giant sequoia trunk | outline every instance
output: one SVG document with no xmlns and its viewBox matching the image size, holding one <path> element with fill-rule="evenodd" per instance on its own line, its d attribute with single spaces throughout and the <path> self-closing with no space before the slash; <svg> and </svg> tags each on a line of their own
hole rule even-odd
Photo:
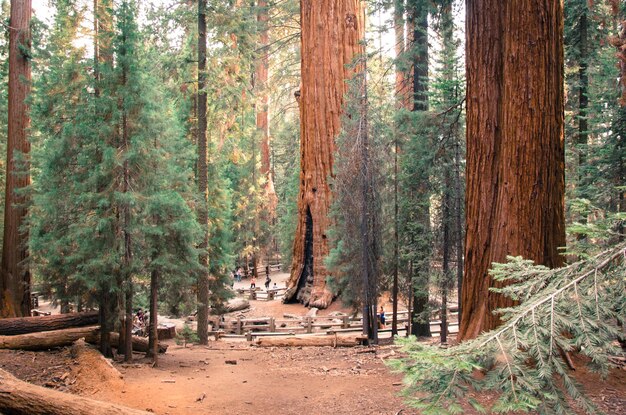
<svg viewBox="0 0 626 415">
<path fill-rule="evenodd" d="M 512 301 L 488 290 L 495 285 L 488 272 L 493 262 L 506 262 L 506 255 L 519 255 L 550 267 L 560 266 L 564 261 L 557 248 L 565 246 L 564 211 L 563 82 L 563 13 L 560 1 L 532 1 L 504 2 L 500 0 L 475 0 L 467 3 L 467 173 L 465 273 L 462 290 L 462 318 L 459 335 L 461 339 L 470 339 L 487 330 L 495 328 L 501 321 L 492 313 L 495 309 L 512 305 Z"/>
<path fill-rule="evenodd" d="M 31 37 L 30 32 L 31 0 L 12 0 L 11 5 L 9 31 L 8 131 L 7 146 L 4 226 L 2 258 L 0 272 L 0 317 L 18 317 L 30 315 L 30 272 L 26 261 L 28 257 L 28 233 L 20 229 L 25 222 L 27 212 L 27 196 L 18 192 L 31 184 L 27 158 L 31 148 L 26 134 L 30 126 L 29 110 L 26 99 L 30 92 L 31 73 L 30 68 L 30 55 Z"/>
<path fill-rule="evenodd" d="M 340 131 L 344 95 L 347 90 L 346 82 L 356 71 L 349 66 L 356 55 L 363 52 L 362 41 L 364 34 L 364 7 L 360 0 L 301 0 L 302 48 L 302 85 L 300 101 L 301 129 L 301 160 L 300 189 L 298 199 L 298 222 L 294 243 L 292 269 L 284 301 L 298 300 L 313 307 L 325 308 L 332 302 L 332 294 L 326 286 L 327 271 L 323 262 L 329 251 L 327 235 L 330 223 L 329 213 L 332 197 L 332 192 L 328 182 L 332 172 L 336 138 Z"/>
</svg>

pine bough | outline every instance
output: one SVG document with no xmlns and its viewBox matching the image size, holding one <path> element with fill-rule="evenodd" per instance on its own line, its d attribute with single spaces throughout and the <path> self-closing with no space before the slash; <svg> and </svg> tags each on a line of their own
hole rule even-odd
<svg viewBox="0 0 626 415">
<path fill-rule="evenodd" d="M 594 257 L 562 268 L 551 270 L 518 257 L 509 257 L 507 264 L 494 264 L 491 273 L 494 279 L 511 284 L 497 291 L 519 301 L 520 306 L 499 310 L 505 324 L 495 330 L 484 334 L 478 338 L 448 349 L 418 344 L 414 339 L 400 339 L 406 357 L 388 362 L 393 369 L 405 373 L 405 393 L 411 405 L 421 410 L 424 415 L 464 413 L 460 402 L 467 402 L 480 412 L 536 411 L 541 414 L 573 414 L 575 406 L 591 414 L 601 413 L 585 395 L 567 367 L 566 352 L 573 352 L 584 355 L 589 369 L 606 377 L 610 368 L 609 356 L 621 353 L 614 340 L 625 337 L 621 327 L 626 321 L 625 291 L 626 287 L 626 245 L 622 244 Z M 482 392 L 497 394 L 497 399 L 489 408 L 467 395 L 471 392 Z"/>
</svg>

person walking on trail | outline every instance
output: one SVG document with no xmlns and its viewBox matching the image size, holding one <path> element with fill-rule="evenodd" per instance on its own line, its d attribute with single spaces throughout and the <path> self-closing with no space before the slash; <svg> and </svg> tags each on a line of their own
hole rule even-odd
<svg viewBox="0 0 626 415">
<path fill-rule="evenodd" d="M 256 279 L 253 275 L 251 278 L 251 283 L 250 287 L 251 289 L 256 288 Z"/>
<path fill-rule="evenodd" d="M 380 323 L 382 327 L 383 329 L 385 325 L 385 312 L 383 307 L 382 305 L 380 306 L 379 317 Z"/>
<path fill-rule="evenodd" d="M 265 284 L 266 291 L 269 290 L 269 286 L 271 282 L 271 280 L 269 276 L 270 275 L 266 276 L 265 282 L 264 286 Z"/>
</svg>

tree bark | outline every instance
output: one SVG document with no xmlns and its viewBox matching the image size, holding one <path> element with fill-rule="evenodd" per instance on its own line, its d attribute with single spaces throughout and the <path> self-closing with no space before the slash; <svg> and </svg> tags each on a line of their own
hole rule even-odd
<svg viewBox="0 0 626 415">
<path fill-rule="evenodd" d="M 58 347 L 69 346 L 77 340 L 81 338 L 94 338 L 98 337 L 99 327 L 95 326 L 89 326 L 87 327 L 75 328 L 58 330 L 25 334 L 10 336 L 0 336 L 0 349 L 38 350 L 45 350 Z"/>
<path fill-rule="evenodd" d="M 576 151 L 578 155 L 578 162 L 577 171 L 578 179 L 576 185 L 576 197 L 583 199 L 588 199 L 588 183 L 586 171 L 589 131 L 588 133 L 588 96 L 589 78 L 588 74 L 589 48 L 589 43 L 588 30 L 589 26 L 588 17 L 588 0 L 581 0 L 579 6 L 581 10 L 578 22 L 578 50 L 579 54 L 578 59 L 578 112 L 577 116 L 578 126 L 578 133 L 576 141 Z M 577 220 L 583 224 L 587 223 L 587 213 L 583 212 Z M 578 234 L 577 239 L 582 240 L 586 239 L 584 234 Z"/>
<path fill-rule="evenodd" d="M 107 107 L 100 105 L 99 101 L 102 79 L 101 72 L 102 66 L 107 65 L 110 69 L 113 64 L 113 52 L 111 32 L 113 28 L 110 0 L 93 0 L 93 7 L 94 20 L 93 32 L 94 54 L 94 72 L 95 122 L 103 121 L 108 122 L 113 118 L 110 110 L 102 110 Z M 117 295 L 112 288 L 109 281 L 101 281 L 99 288 L 99 319 L 101 328 L 106 335 L 101 336 L 99 348 L 101 353 L 107 357 L 112 357 L 112 352 L 108 337 L 108 333 L 113 330 L 115 320 L 117 316 Z M 101 181 L 96 186 L 96 190 L 99 194 L 109 185 Z M 97 162 L 102 163 L 102 148 L 97 148 Z"/>
<path fill-rule="evenodd" d="M 78 313 L 44 316 L 15 318 L 0 319 L 0 335 L 15 335 L 56 330 L 79 327 L 98 324 L 98 319 L 99 313 L 95 310 L 94 312 Z"/>
<path fill-rule="evenodd" d="M 424 112 L 429 110 L 428 93 L 428 78 L 429 56 L 428 33 L 428 3 L 418 0 L 414 0 L 407 3 L 409 18 L 409 24 L 412 34 L 411 56 L 412 70 L 412 93 L 410 99 L 411 108 L 415 112 Z M 417 248 L 416 273 L 411 272 L 411 283 L 413 287 L 413 315 L 417 318 L 413 318 L 412 334 L 418 336 L 431 337 L 429 318 L 424 316 L 428 311 L 430 280 L 430 251 L 426 246 L 430 243 L 423 243 Z M 415 214 L 415 220 L 419 222 L 424 234 L 420 236 L 425 239 L 430 233 L 430 216 L 429 173 L 422 168 L 411 195 L 418 201 Z"/>
<path fill-rule="evenodd" d="M 356 55 L 364 51 L 361 43 L 364 37 L 364 7 L 360 0 L 301 0 L 302 48 L 302 84 L 300 100 L 301 130 L 301 160 L 300 187 L 298 199 L 298 222 L 294 242 L 291 275 L 287 284 L 288 289 L 283 301 L 288 302 L 296 299 L 312 307 L 325 308 L 331 303 L 333 295 L 326 285 L 326 279 L 329 275 L 323 261 L 329 252 L 327 234 L 330 225 L 329 210 L 332 199 L 332 191 L 328 181 L 333 174 L 335 139 L 341 130 L 341 117 L 347 85 L 346 80 L 352 77 L 357 71 L 349 66 Z"/>
<path fill-rule="evenodd" d="M 198 191 L 202 198 L 198 205 L 198 220 L 203 231 L 203 240 L 199 247 L 200 251 L 200 262 L 202 269 L 199 273 L 197 282 L 198 322 L 198 334 L 200 344 L 204 345 L 208 344 L 208 303 L 209 299 L 208 234 L 208 158 L 207 135 L 207 120 L 206 115 L 207 109 L 206 78 L 206 0 L 198 0 L 198 88 L 197 109 L 198 113 L 197 146 L 198 153 L 197 172 Z"/>
<path fill-rule="evenodd" d="M 27 134 L 30 125 L 29 108 L 26 100 L 30 92 L 31 71 L 30 66 L 31 41 L 30 22 L 32 10 L 31 0 L 12 0 L 11 5 L 9 29 L 8 123 L 4 225 L 2 259 L 0 267 L 0 317 L 23 317 L 31 315 L 30 290 L 31 276 L 27 262 L 28 256 L 28 232 L 22 229 L 27 215 L 28 195 L 19 192 L 30 185 L 29 161 L 30 145 Z"/>
<path fill-rule="evenodd" d="M 9 373 L 0 368 L 0 413 L 15 415 L 81 415 L 85 414 L 96 415 L 149 415 L 149 412 L 134 409 L 60 392 L 27 383 L 19 380 Z"/>
<path fill-rule="evenodd" d="M 474 338 L 482 332 L 495 328 L 501 321 L 492 311 L 514 304 L 511 300 L 488 290 L 496 285 L 488 273 L 493 262 L 506 262 L 506 255 L 519 255 L 549 267 L 559 267 L 564 260 L 557 250 L 565 245 L 564 208 L 564 155 L 563 138 L 564 118 L 563 95 L 563 10 L 560 1 L 521 1 L 513 3 L 496 0 L 475 0 L 467 3 L 467 177 L 465 271 L 462 296 L 462 318 L 459 336 L 462 340 Z"/>
<path fill-rule="evenodd" d="M 277 202 L 271 170 L 270 147 L 269 108 L 269 92 L 268 88 L 269 72 L 269 41 L 268 18 L 268 5 L 267 0 L 258 0 L 258 12 L 257 19 L 260 26 L 259 47 L 261 51 L 257 61 L 255 81 L 255 89 L 257 90 L 258 104 L 256 118 L 256 124 L 257 128 L 261 133 L 261 172 L 265 177 L 267 181 L 266 186 L 269 202 Z M 270 203 L 270 208 L 275 208 L 275 204 Z"/>
<path fill-rule="evenodd" d="M 398 175 L 399 171 L 398 158 L 398 154 L 400 149 L 399 136 L 399 128 L 396 128 L 394 135 L 394 239 L 393 274 L 392 297 L 392 336 L 398 335 L 397 320 L 399 285 L 399 230 Z M 396 100 L 398 109 L 403 108 L 406 104 L 406 95 L 405 74 L 401 62 L 404 57 L 405 34 L 404 36 L 405 24 L 404 13 L 405 9 L 404 4 L 404 0 L 395 0 L 394 5 L 394 21 L 396 64 L 396 73 L 395 86 Z"/>
<path fill-rule="evenodd" d="M 152 357 L 154 366 L 158 366 L 158 338 L 159 340 L 158 331 L 158 297 L 159 275 L 159 271 L 155 269 L 151 271 L 150 294 L 150 300 L 149 311 L 150 315 L 149 328 L 149 343 L 147 357 Z"/>
</svg>

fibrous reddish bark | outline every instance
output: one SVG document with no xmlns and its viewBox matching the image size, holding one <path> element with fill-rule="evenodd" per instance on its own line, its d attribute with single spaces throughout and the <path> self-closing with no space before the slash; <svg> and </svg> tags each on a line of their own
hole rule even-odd
<svg viewBox="0 0 626 415">
<path fill-rule="evenodd" d="M 300 189 L 298 199 L 298 221 L 294 243 L 292 269 L 284 301 L 298 300 L 313 307 L 326 308 L 332 301 L 332 294 L 326 286 L 327 271 L 323 262 L 329 251 L 327 233 L 330 225 L 329 210 L 332 199 L 332 192 L 328 181 L 332 173 L 335 148 L 335 140 L 341 129 L 341 117 L 348 80 L 357 70 L 350 67 L 355 56 L 363 52 L 362 42 L 364 35 L 364 6 L 360 0 L 301 0 L 302 48 L 301 54 L 302 84 L 300 99 L 301 131 L 301 158 Z"/>
<path fill-rule="evenodd" d="M 30 126 L 29 109 L 26 100 L 30 92 L 31 71 L 29 54 L 31 45 L 30 22 L 32 10 L 31 0 L 11 0 L 9 31 L 8 131 L 7 142 L 7 153 L 3 247 L 0 271 L 0 317 L 21 317 L 30 315 L 30 272 L 26 261 L 28 257 L 28 233 L 22 230 L 27 214 L 27 196 L 18 192 L 30 185 L 29 163 L 27 159 L 30 149 L 27 133 Z"/>
<path fill-rule="evenodd" d="M 550 267 L 558 267 L 564 260 L 557 250 L 565 245 L 564 213 L 563 80 L 563 9 L 560 1 L 535 1 L 503 2 L 499 0 L 476 0 L 467 3 L 467 173 L 465 273 L 462 290 L 462 317 L 459 337 L 466 340 L 497 326 L 500 320 L 492 313 L 495 309 L 512 305 L 511 300 L 488 290 L 495 285 L 488 272 L 493 262 L 506 262 L 506 255 L 519 255 Z"/>
<path fill-rule="evenodd" d="M 256 124 L 257 128 L 261 133 L 261 172 L 266 178 L 266 186 L 270 204 L 270 208 L 275 207 L 271 202 L 276 202 L 276 194 L 274 189 L 273 178 L 271 173 L 270 152 L 269 106 L 268 80 L 269 78 L 269 48 L 268 13 L 268 5 L 266 0 L 258 0 L 258 6 L 259 10 L 257 18 L 260 25 L 259 47 L 261 51 L 256 65 L 255 88 L 257 90 L 258 100 L 256 118 Z"/>
</svg>

